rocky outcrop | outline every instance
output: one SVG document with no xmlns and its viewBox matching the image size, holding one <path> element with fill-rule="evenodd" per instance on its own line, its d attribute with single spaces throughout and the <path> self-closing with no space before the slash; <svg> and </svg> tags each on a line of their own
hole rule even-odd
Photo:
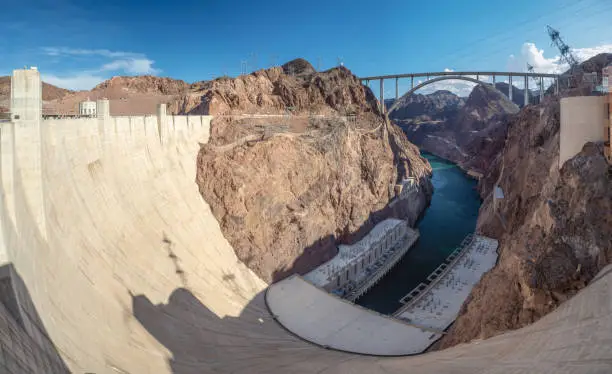
<svg viewBox="0 0 612 374">
<path fill-rule="evenodd" d="M 184 81 L 170 78 L 146 75 L 144 76 L 116 76 L 103 82 L 96 86 L 91 91 L 91 95 L 103 96 L 110 99 L 115 99 L 133 94 L 164 95 L 175 95 L 184 93 L 189 89 L 190 85 Z"/>
<path fill-rule="evenodd" d="M 214 115 L 238 113 L 283 114 L 288 111 L 305 114 L 310 113 L 328 114 L 335 113 L 364 112 L 378 114 L 379 110 L 372 92 L 361 85 L 358 79 L 347 69 L 343 67 L 334 68 L 324 72 L 316 73 L 312 67 L 307 68 L 297 63 L 290 62 L 282 67 L 260 70 L 248 75 L 243 75 L 234 79 L 222 78 L 198 84 L 197 91 L 184 95 L 169 103 L 169 111 L 173 113 L 186 114 L 209 114 Z M 284 71 L 293 70 L 293 74 L 288 74 Z"/>
<path fill-rule="evenodd" d="M 502 93 L 488 85 L 477 85 L 465 102 L 458 100 L 452 101 L 448 99 L 451 93 L 444 93 L 447 98 L 444 102 L 450 104 L 440 107 L 433 107 L 425 122 L 419 119 L 423 115 L 408 119 L 396 119 L 406 132 L 410 140 L 418 145 L 421 149 L 456 163 L 463 168 L 484 173 L 494 161 L 503 144 L 506 134 L 507 124 L 513 114 L 517 113 L 519 108 L 505 97 Z M 402 118 L 401 114 L 410 114 L 410 112 L 402 112 L 402 105 L 397 110 L 389 115 L 393 118 Z"/>
<path fill-rule="evenodd" d="M 267 282 L 275 281 L 293 273 L 305 273 L 335 255 L 337 244 L 357 241 L 382 219 L 393 216 L 405 218 L 413 225 L 431 198 L 430 166 L 419 154 L 418 148 L 410 144 L 400 129 L 388 122 L 379 114 L 372 94 L 344 67 L 325 72 L 287 75 L 281 67 L 262 71 L 230 81 L 214 83 L 202 93 L 208 111 L 215 107 L 229 113 L 276 112 L 284 113 L 285 107 L 291 104 L 297 113 L 310 113 L 315 115 L 287 117 L 283 115 L 264 119 L 219 117 L 212 121 L 210 142 L 202 146 L 198 159 L 197 181 L 202 195 L 209 204 L 226 237 L 235 250 L 238 257 Z M 422 188 L 413 200 L 403 200 L 389 207 L 388 202 L 394 197 L 393 186 L 408 175 L 417 178 Z M 347 107 L 357 114 L 357 121 L 349 121 L 342 115 Z"/>
</svg>

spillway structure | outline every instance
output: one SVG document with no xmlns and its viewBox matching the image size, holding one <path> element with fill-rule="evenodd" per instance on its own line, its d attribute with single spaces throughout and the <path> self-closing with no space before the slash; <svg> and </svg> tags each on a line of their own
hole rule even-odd
<svg viewBox="0 0 612 374">
<path fill-rule="evenodd" d="M 13 73 L 11 120 L 0 124 L 1 169 L 0 198 L 0 373 L 42 373 L 300 373 L 610 373 L 612 366 L 612 267 L 605 268 L 584 290 L 533 325 L 485 340 L 416 356 L 399 354 L 392 357 L 382 352 L 351 353 L 314 343 L 285 329 L 266 306 L 266 284 L 236 257 L 196 184 L 196 160 L 200 145 L 208 142 L 211 116 L 172 116 L 161 109 L 155 116 L 111 117 L 106 101 L 97 102 L 97 118 L 41 119 L 41 84 L 39 71 L 27 68 Z M 344 326 L 342 331 L 331 331 L 328 318 L 340 318 L 333 308 L 318 314 L 322 319 L 310 319 L 307 310 L 294 309 L 295 317 L 317 336 L 351 340 L 369 330 L 368 339 L 386 348 L 402 342 L 394 321 L 387 317 L 355 312 L 353 305 L 342 303 L 347 318 L 334 326 Z M 300 287 L 305 284 L 297 278 L 290 278 Z M 315 292 L 311 289 L 303 297 L 308 297 Z"/>
</svg>

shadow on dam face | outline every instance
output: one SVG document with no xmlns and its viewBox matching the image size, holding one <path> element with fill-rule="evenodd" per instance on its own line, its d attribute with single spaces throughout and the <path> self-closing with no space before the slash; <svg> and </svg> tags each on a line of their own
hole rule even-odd
<svg viewBox="0 0 612 374">
<path fill-rule="evenodd" d="M 257 333 L 252 328 L 264 323 L 276 323 L 270 319 L 264 320 L 253 315 L 241 315 L 237 317 L 227 316 L 220 318 L 197 299 L 188 289 L 180 288 L 173 291 L 166 304 L 155 305 L 144 295 L 133 296 L 133 315 L 149 333 L 170 351 L 172 356 L 168 363 L 173 374 L 188 374 L 204 372 L 249 372 L 249 368 L 252 364 L 244 356 L 247 352 L 248 347 L 254 344 L 259 344 L 261 349 L 266 349 L 265 335 L 260 336 L 259 342 L 255 343 L 253 339 Z"/>
<path fill-rule="evenodd" d="M 268 312 L 264 299 L 264 292 L 260 292 L 246 305 L 238 316 L 220 317 L 206 306 L 187 288 L 177 288 L 170 295 L 166 303 L 153 304 L 146 295 L 132 295 L 132 313 L 137 322 L 143 326 L 149 334 L 169 351 L 168 369 L 174 374 L 219 373 L 407 373 L 483 373 L 495 368 L 504 373 L 548 372 L 563 373 L 609 373 L 612 366 L 609 349 L 609 333 L 612 326 L 609 301 L 612 266 L 608 266 L 580 293 L 557 310 L 531 326 L 493 338 L 479 344 L 468 344 L 430 354 L 405 358 L 381 358 L 342 353 L 307 344 L 279 327 Z M 11 263 L 0 268 L 0 372 L 9 374 L 40 373 L 71 373 L 48 335 L 29 296 L 29 291 Z M 107 371 L 132 374 L 124 370 Z M 557 355 L 562 351 L 564 358 Z"/>
<path fill-rule="evenodd" d="M 13 265 L 9 263 L 0 267 L 0 372 L 10 374 L 45 373 L 54 374 L 71 373 L 52 341 L 37 311 L 31 298 L 30 293 L 23 280 Z"/>
</svg>

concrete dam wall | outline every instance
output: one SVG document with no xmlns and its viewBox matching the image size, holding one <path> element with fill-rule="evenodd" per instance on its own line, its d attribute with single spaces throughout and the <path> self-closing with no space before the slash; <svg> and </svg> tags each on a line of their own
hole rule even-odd
<svg viewBox="0 0 612 374">
<path fill-rule="evenodd" d="M 274 373 L 522 373 L 540 372 L 569 373 L 608 373 L 612 366 L 612 268 L 605 269 L 585 290 L 534 325 L 498 337 L 419 356 L 390 358 L 351 354 L 326 349 L 303 341 L 280 327 L 269 313 L 263 298 L 266 284 L 237 259 L 195 183 L 196 159 L 200 143 L 208 142 L 210 116 L 171 117 L 160 115 L 143 117 L 108 117 L 45 121 L 24 117 L 1 125 L 1 192 L 0 281 L 2 300 L 0 311 L 0 372 L 15 373 Z"/>
</svg>

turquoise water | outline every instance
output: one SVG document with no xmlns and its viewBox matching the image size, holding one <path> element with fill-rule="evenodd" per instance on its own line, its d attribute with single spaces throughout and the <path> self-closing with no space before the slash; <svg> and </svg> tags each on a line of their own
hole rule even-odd
<svg viewBox="0 0 612 374">
<path fill-rule="evenodd" d="M 429 274 L 438 267 L 453 250 L 458 246 L 465 236 L 474 231 L 481 201 L 476 189 L 476 181 L 468 177 L 455 165 L 430 154 L 423 153 L 424 157 L 428 159 L 433 169 L 432 183 L 434 187 L 434 192 L 431 203 L 421 220 L 417 224 L 420 234 L 419 240 L 397 265 L 374 287 L 358 300 L 358 304 L 385 314 L 391 314 L 402 305 L 398 301 L 420 283 L 425 281 Z"/>
</svg>

